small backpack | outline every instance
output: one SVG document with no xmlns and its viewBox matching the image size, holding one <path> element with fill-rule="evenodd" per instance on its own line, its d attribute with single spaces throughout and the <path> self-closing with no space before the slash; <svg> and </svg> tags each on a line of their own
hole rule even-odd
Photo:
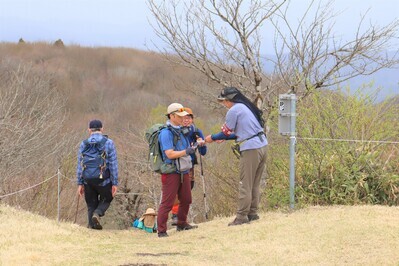
<svg viewBox="0 0 399 266">
<path fill-rule="evenodd" d="M 149 151 L 148 158 L 150 165 L 151 170 L 157 173 L 161 173 L 161 168 L 164 163 L 164 157 L 163 159 L 161 148 L 158 140 L 159 134 L 163 129 L 168 128 L 168 126 L 164 124 L 154 124 L 154 125 L 147 129 L 145 133 L 145 138 L 147 142 L 149 145 Z M 173 141 L 174 145 L 176 145 L 177 139 L 177 135 L 176 137 L 173 133 L 174 137 Z"/>
<path fill-rule="evenodd" d="M 84 140 L 85 146 L 81 154 L 82 158 L 81 165 L 82 163 L 82 175 L 83 179 L 87 182 L 96 183 L 101 183 L 105 179 L 109 178 L 110 174 L 109 169 L 106 169 L 106 157 L 107 155 L 105 149 L 105 144 L 108 139 L 104 136 L 99 142 L 89 142 L 88 139 Z"/>
</svg>

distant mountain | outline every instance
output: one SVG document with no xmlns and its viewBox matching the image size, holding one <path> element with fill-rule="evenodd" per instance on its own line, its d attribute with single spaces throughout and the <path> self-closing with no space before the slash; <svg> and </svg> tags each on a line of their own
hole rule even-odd
<svg viewBox="0 0 399 266">
<path fill-rule="evenodd" d="M 371 75 L 364 76 L 360 76 L 353 78 L 346 82 L 340 85 L 345 86 L 349 85 L 351 90 L 351 91 L 355 91 L 361 87 L 367 84 L 372 84 L 371 87 L 369 86 L 364 90 L 367 92 L 371 92 L 380 89 L 377 99 L 378 101 L 382 101 L 388 97 L 397 96 L 399 95 L 399 65 L 396 69 L 382 69 Z M 274 66 L 270 65 L 270 61 L 263 60 L 265 72 L 272 73 Z M 263 58 L 275 58 L 275 55 L 269 56 Z M 392 56 L 394 56 L 394 52 L 388 53 Z"/>
<path fill-rule="evenodd" d="M 368 91 L 377 89 L 381 89 L 378 95 L 378 100 L 382 100 L 386 98 L 399 95 L 399 69 L 383 69 L 369 76 L 360 76 L 352 79 L 348 81 L 352 91 L 353 91 L 365 84 L 374 83 L 370 89 L 365 90 Z"/>
</svg>

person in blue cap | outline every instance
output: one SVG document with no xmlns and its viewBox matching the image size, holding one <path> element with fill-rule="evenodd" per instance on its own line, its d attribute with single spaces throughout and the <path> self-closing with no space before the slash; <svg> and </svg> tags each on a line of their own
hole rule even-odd
<svg viewBox="0 0 399 266">
<path fill-rule="evenodd" d="M 103 135 L 103 126 L 101 120 L 90 120 L 88 130 L 90 135 L 89 138 L 81 142 L 78 153 L 76 176 L 77 175 L 78 192 L 80 196 L 84 195 L 88 210 L 88 227 L 94 229 L 101 230 L 102 226 L 100 222 L 100 217 L 104 216 L 112 201 L 117 191 L 118 181 L 118 163 L 116 149 L 113 141 L 105 135 Z"/>
</svg>

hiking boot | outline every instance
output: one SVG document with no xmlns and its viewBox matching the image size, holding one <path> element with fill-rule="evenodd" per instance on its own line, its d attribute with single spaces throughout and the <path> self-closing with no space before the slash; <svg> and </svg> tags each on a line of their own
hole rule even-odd
<svg viewBox="0 0 399 266">
<path fill-rule="evenodd" d="M 167 232 L 159 232 L 158 235 L 159 238 L 164 237 L 168 237 L 168 236 Z"/>
<path fill-rule="evenodd" d="M 250 221 L 254 221 L 259 219 L 260 217 L 256 214 L 252 215 L 248 215 L 248 220 Z"/>
<path fill-rule="evenodd" d="M 176 230 L 179 231 L 189 230 L 198 228 L 198 225 L 191 225 L 187 223 L 182 225 L 177 225 Z"/>
<path fill-rule="evenodd" d="M 101 230 L 103 229 L 101 224 L 100 223 L 100 218 L 98 214 L 96 213 L 94 213 L 92 217 L 92 221 L 93 225 L 92 228 L 97 230 Z"/>
<path fill-rule="evenodd" d="M 249 222 L 248 218 L 241 219 L 235 218 L 234 221 L 231 222 L 227 225 L 230 226 L 241 225 L 246 223 L 250 223 Z"/>
<path fill-rule="evenodd" d="M 172 214 L 172 216 L 171 220 L 172 220 L 171 224 L 172 226 L 176 226 L 178 222 L 177 214 Z"/>
</svg>

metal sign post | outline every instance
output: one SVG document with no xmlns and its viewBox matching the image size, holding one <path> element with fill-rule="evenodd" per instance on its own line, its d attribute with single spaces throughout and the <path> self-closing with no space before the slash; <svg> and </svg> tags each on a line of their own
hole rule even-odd
<svg viewBox="0 0 399 266">
<path fill-rule="evenodd" d="M 290 208 L 292 209 L 294 208 L 295 198 L 295 155 L 296 133 L 296 94 L 280 94 L 279 97 L 279 133 L 282 135 L 290 135 L 290 176 L 289 180 L 290 184 Z"/>
</svg>

